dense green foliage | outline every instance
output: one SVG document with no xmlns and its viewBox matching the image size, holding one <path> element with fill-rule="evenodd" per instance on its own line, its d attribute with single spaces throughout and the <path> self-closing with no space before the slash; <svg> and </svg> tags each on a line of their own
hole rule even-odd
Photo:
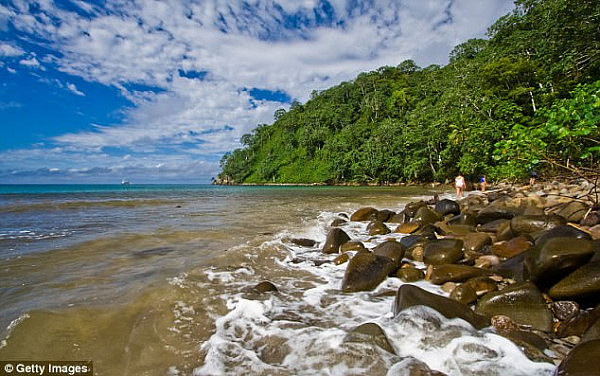
<svg viewBox="0 0 600 376">
<path fill-rule="evenodd" d="M 489 30 L 490 40 L 472 39 L 455 47 L 446 66 L 418 67 L 412 60 L 405 61 L 394 67 L 382 67 L 373 72 L 361 73 L 356 79 L 314 94 L 305 104 L 293 103 L 289 111 L 277 110 L 273 125 L 260 125 L 241 140 L 244 147 L 223 156 L 221 177 L 240 183 L 284 182 L 291 183 L 326 182 L 359 182 L 378 183 L 412 181 L 444 181 L 459 172 L 472 177 L 485 173 L 491 179 L 524 176 L 531 167 L 551 173 L 567 170 L 576 173 L 598 170 L 600 157 L 600 37 L 600 2 L 588 0 L 517 0 L 515 10 L 497 21 Z"/>
</svg>

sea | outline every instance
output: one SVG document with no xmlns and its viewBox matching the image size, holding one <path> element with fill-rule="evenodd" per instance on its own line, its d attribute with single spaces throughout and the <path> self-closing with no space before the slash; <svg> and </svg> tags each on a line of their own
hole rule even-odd
<svg viewBox="0 0 600 376">
<path fill-rule="evenodd" d="M 393 316 L 394 293 L 403 282 L 390 277 L 372 292 L 343 293 L 339 290 L 347 264 L 336 265 L 330 261 L 336 256 L 320 253 L 332 221 L 365 206 L 400 211 L 407 202 L 431 197 L 435 193 L 451 197 L 449 192 L 419 187 L 240 186 L 131 184 L 127 185 L 0 185 L 0 360 L 92 360 L 95 375 L 410 375 L 407 364 L 415 360 L 449 375 L 552 375 L 555 365 L 530 361 L 518 347 L 489 328 L 478 331 L 460 319 L 449 320 L 429 308 L 414 307 Z M 377 323 L 383 330 L 394 350 L 393 354 L 372 343 L 347 341 L 349 332 L 363 323 Z M 372 247 L 397 234 L 369 237 L 364 223 L 353 222 L 343 227 L 350 237 Z M 251 288 L 264 280 L 275 284 L 277 292 L 257 293 Z M 311 247 L 296 246 L 291 239 L 306 238 L 319 242 Z M 437 287 L 423 281 L 415 283 L 431 292 L 447 295 Z"/>
</svg>

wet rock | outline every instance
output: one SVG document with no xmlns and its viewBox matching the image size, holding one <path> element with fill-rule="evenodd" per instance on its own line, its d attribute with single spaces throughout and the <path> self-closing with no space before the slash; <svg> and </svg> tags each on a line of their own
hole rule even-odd
<svg viewBox="0 0 600 376">
<path fill-rule="evenodd" d="M 367 226 L 367 230 L 370 236 L 380 235 L 384 235 L 390 233 L 391 231 L 384 223 L 378 220 L 372 222 Z"/>
<path fill-rule="evenodd" d="M 554 299 L 575 299 L 586 298 L 594 296 L 600 296 L 600 262 L 594 262 L 582 266 L 561 280 L 548 291 L 548 295 Z"/>
<path fill-rule="evenodd" d="M 379 221 L 386 222 L 390 221 L 388 220 L 397 214 L 393 211 L 386 209 L 382 209 L 384 210 L 380 210 L 376 215 L 376 219 Z"/>
<path fill-rule="evenodd" d="M 405 256 L 410 256 L 414 260 L 419 262 L 423 262 L 424 260 L 424 246 L 422 245 L 415 245 L 406 252 Z"/>
<path fill-rule="evenodd" d="M 585 226 L 592 227 L 600 223 L 600 212 L 598 211 L 594 211 L 592 212 L 591 212 L 580 221 L 580 225 Z"/>
<path fill-rule="evenodd" d="M 406 223 L 402 223 L 398 226 L 394 232 L 398 233 L 407 234 L 411 234 L 418 230 L 419 228 L 419 223 L 413 222 L 408 222 Z"/>
<path fill-rule="evenodd" d="M 437 240 L 433 240 L 425 245 L 423 257 L 425 263 L 435 265 L 455 263 L 461 260 L 463 256 L 463 241 L 459 239 L 439 239 Z"/>
<path fill-rule="evenodd" d="M 294 239 L 290 239 L 290 242 L 296 245 L 304 247 L 314 247 L 317 243 L 315 240 L 303 238 L 292 238 Z"/>
<path fill-rule="evenodd" d="M 488 277 L 483 276 L 479 277 L 471 278 L 462 284 L 469 286 L 476 292 L 477 296 L 481 296 L 486 294 L 490 292 L 497 291 L 498 287 L 496 281 Z"/>
<path fill-rule="evenodd" d="M 395 263 L 396 267 L 400 267 L 403 258 L 405 253 L 405 249 L 399 242 L 393 241 L 386 241 L 379 244 L 371 251 L 376 255 L 387 257 L 391 259 Z"/>
<path fill-rule="evenodd" d="M 386 376 L 447 376 L 443 373 L 435 370 L 430 369 L 425 363 L 413 357 L 406 357 L 396 363 L 390 368 L 386 374 Z"/>
<path fill-rule="evenodd" d="M 518 235 L 525 234 L 529 234 L 540 231 L 549 230 L 557 226 L 566 225 L 566 221 L 563 217 L 556 215 L 530 216 L 523 216 L 525 215 L 512 218 L 510 224 L 512 232 Z"/>
<path fill-rule="evenodd" d="M 474 214 L 469 212 L 465 212 L 467 213 L 462 213 L 449 219 L 447 222 L 449 224 L 459 224 L 464 225 L 475 226 L 476 224 L 476 218 Z"/>
<path fill-rule="evenodd" d="M 441 286 L 441 290 L 449 294 L 451 294 L 453 290 L 457 287 L 457 284 L 454 282 L 447 282 L 442 285 Z M 427 277 L 426 275 L 426 279 L 428 279 Z"/>
<path fill-rule="evenodd" d="M 528 272 L 529 278 L 539 286 L 548 288 L 558 281 L 565 275 L 573 271 L 587 262 L 593 255 L 592 242 L 586 239 L 568 238 L 552 238 L 543 243 L 543 245 L 535 247 L 528 251 L 524 261 L 525 268 Z"/>
<path fill-rule="evenodd" d="M 405 217 L 412 218 L 414 218 L 418 210 L 422 207 L 426 207 L 427 205 L 425 202 L 421 201 L 417 202 L 413 202 L 406 204 L 404 210 L 400 213 L 403 213 Z"/>
<path fill-rule="evenodd" d="M 479 268 L 483 268 L 487 269 L 496 266 L 500 264 L 500 260 L 498 256 L 492 255 L 485 255 L 478 257 L 475 261 L 474 266 Z"/>
<path fill-rule="evenodd" d="M 600 224 L 595 226 L 594 226 L 589 229 L 590 234 L 593 240 L 600 240 Z"/>
<path fill-rule="evenodd" d="M 506 258 L 510 258 L 520 254 L 528 250 L 532 247 L 534 243 L 532 238 L 528 235 L 521 235 L 504 242 L 497 243 L 492 246 L 492 253 L 500 257 Z"/>
<path fill-rule="evenodd" d="M 435 222 L 434 226 L 436 230 L 435 232 L 441 235 L 447 236 L 448 235 L 454 235 L 459 236 L 466 235 L 476 230 L 473 226 L 463 225 L 451 225 L 444 222 Z"/>
<path fill-rule="evenodd" d="M 358 241 L 349 241 L 341 245 L 340 250 L 342 252 L 355 251 L 359 251 L 366 250 L 366 248 L 362 242 Z"/>
<path fill-rule="evenodd" d="M 345 219 L 341 218 L 336 218 L 331 222 L 330 227 L 337 227 L 342 226 L 348 223 L 349 222 Z"/>
<path fill-rule="evenodd" d="M 448 214 L 452 214 L 456 215 L 460 214 L 460 208 L 459 204 L 455 201 L 448 199 L 445 199 L 441 200 L 435 204 L 434 210 L 441 215 L 444 216 Z"/>
<path fill-rule="evenodd" d="M 461 284 L 456 287 L 450 294 L 450 298 L 464 304 L 471 304 L 477 300 L 477 294 L 470 285 Z"/>
<path fill-rule="evenodd" d="M 579 201 L 573 201 L 568 203 L 559 210 L 557 214 L 563 217 L 570 222 L 579 222 L 583 219 L 589 208 L 583 203 Z"/>
<path fill-rule="evenodd" d="M 600 319 L 596 319 L 592 325 L 586 330 L 581 339 L 582 342 L 588 342 L 586 341 L 596 340 L 600 339 Z"/>
<path fill-rule="evenodd" d="M 421 235 L 409 235 L 411 236 L 402 237 L 404 238 L 400 239 L 400 243 L 407 249 L 411 248 L 418 244 L 424 245 L 428 240 L 427 238 Z"/>
<path fill-rule="evenodd" d="M 497 233 L 500 227 L 505 226 L 506 223 L 510 223 L 510 221 L 506 219 L 499 219 L 497 220 L 491 221 L 477 227 L 477 231 L 479 232 L 492 233 Z"/>
<path fill-rule="evenodd" d="M 558 330 L 556 330 L 556 337 L 561 338 L 573 336 L 577 336 L 581 337 L 600 317 L 600 307 L 596 308 L 591 310 L 585 311 L 580 311 L 578 315 L 567 321 L 558 327 Z"/>
<path fill-rule="evenodd" d="M 452 282 L 462 282 L 474 277 L 487 276 L 491 274 L 488 270 L 465 265 L 444 264 L 434 266 L 430 278 L 431 282 L 438 285 L 451 281 Z"/>
<path fill-rule="evenodd" d="M 256 285 L 252 288 L 253 292 L 259 293 L 272 292 L 277 292 L 278 290 L 277 288 L 272 282 L 268 281 L 262 281 Z"/>
<path fill-rule="evenodd" d="M 478 252 L 482 250 L 484 246 L 492 244 L 492 240 L 490 236 L 485 233 L 474 232 L 467 234 L 464 238 L 464 247 L 465 251 L 469 251 Z"/>
<path fill-rule="evenodd" d="M 349 257 L 348 253 L 342 253 L 333 260 L 333 263 L 336 265 L 340 265 L 349 261 Z"/>
<path fill-rule="evenodd" d="M 389 274 L 396 269 L 396 265 L 390 258 L 376 255 L 371 253 L 357 253 L 350 261 L 346 270 L 342 283 L 341 289 L 345 292 L 367 291 L 372 290 L 379 285 L 382 281 L 386 279 Z"/>
<path fill-rule="evenodd" d="M 291 352 L 291 349 L 287 343 L 288 339 L 280 337 L 273 335 L 269 335 L 258 339 L 256 344 L 259 349 L 259 357 L 264 363 L 274 365 L 278 365 L 282 363 L 287 355 Z"/>
<path fill-rule="evenodd" d="M 507 220 L 501 224 L 497 229 L 496 234 L 496 239 L 499 241 L 504 241 L 509 240 L 516 236 L 516 235 L 511 229 L 510 225 L 510 221 Z"/>
<path fill-rule="evenodd" d="M 586 239 L 591 240 L 591 235 L 583 231 L 572 226 L 565 225 L 561 225 L 540 233 L 535 236 L 535 245 L 540 246 L 550 239 L 560 237 L 568 237 L 573 238 Z"/>
<path fill-rule="evenodd" d="M 493 272 L 507 278 L 520 282 L 524 280 L 524 268 L 523 264 L 526 256 L 529 251 L 523 253 L 514 257 L 508 259 L 500 263 L 500 264 L 491 268 Z"/>
<path fill-rule="evenodd" d="M 370 207 L 365 207 L 359 209 L 351 215 L 350 220 L 353 221 L 368 221 L 376 217 L 378 210 L 374 208 Z"/>
<path fill-rule="evenodd" d="M 350 237 L 342 229 L 336 228 L 332 228 L 329 233 L 326 240 L 322 250 L 323 253 L 339 253 L 340 247 L 343 244 L 349 241 Z"/>
<path fill-rule="evenodd" d="M 396 272 L 396 276 L 404 282 L 415 282 L 424 279 L 425 275 L 425 274 L 422 270 L 415 268 L 401 268 Z"/>
<path fill-rule="evenodd" d="M 389 218 L 387 222 L 390 223 L 403 223 L 404 221 L 404 214 L 400 213 L 396 213 L 396 214 Z"/>
<path fill-rule="evenodd" d="M 559 365 L 555 373 L 556 376 L 586 376 L 599 375 L 598 366 L 597 362 L 592 360 L 596 360 L 600 358 L 600 340 L 594 340 L 590 341 L 584 342 L 575 347 Z"/>
<path fill-rule="evenodd" d="M 518 324 L 513 321 L 510 317 L 503 315 L 496 315 L 491 318 L 491 325 L 495 328 L 497 332 L 507 332 L 516 331 L 520 329 Z"/>
<path fill-rule="evenodd" d="M 519 214 L 519 210 L 518 208 L 500 205 L 489 205 L 479 212 L 476 217 L 476 223 L 481 224 L 489 223 L 490 222 L 501 219 L 511 219 Z"/>
<path fill-rule="evenodd" d="M 481 329 L 489 325 L 489 320 L 485 317 L 477 314 L 471 310 L 468 306 L 448 298 L 437 295 L 426 291 L 416 286 L 409 284 L 404 284 L 398 289 L 393 308 L 394 316 L 403 310 L 412 306 L 423 305 L 431 308 L 437 311 L 447 318 L 460 318 L 468 322 L 477 329 Z"/>
<path fill-rule="evenodd" d="M 564 321 L 568 321 L 575 317 L 579 314 L 580 310 L 579 306 L 576 302 L 570 301 L 554 301 L 550 306 L 551 311 L 555 317 L 559 320 Z"/>
<path fill-rule="evenodd" d="M 440 220 L 442 218 L 437 213 L 426 206 L 423 206 L 418 209 L 414 217 L 413 222 L 421 223 L 421 226 L 432 224 Z"/>
<path fill-rule="evenodd" d="M 546 306 L 545 301 L 541 293 L 533 283 L 527 282 L 523 282 L 509 286 L 502 290 L 488 293 L 481 298 L 476 305 L 475 312 L 490 317 L 497 315 L 505 315 L 509 317 L 518 324 L 531 326 L 532 328 L 543 331 L 551 331 L 552 315 Z"/>
<path fill-rule="evenodd" d="M 366 323 L 358 326 L 348 333 L 344 339 L 344 342 L 348 342 L 367 343 L 375 345 L 393 354 L 396 354 L 386 335 L 382 328 L 378 325 L 374 323 Z"/>
</svg>

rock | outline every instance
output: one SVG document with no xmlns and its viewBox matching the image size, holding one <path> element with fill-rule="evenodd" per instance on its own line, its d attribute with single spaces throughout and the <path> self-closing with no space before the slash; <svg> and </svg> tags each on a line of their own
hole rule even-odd
<svg viewBox="0 0 600 376">
<path fill-rule="evenodd" d="M 451 294 L 454 289 L 456 288 L 457 284 L 454 282 L 447 282 L 442 285 L 441 286 L 441 290 L 449 294 Z M 426 279 L 428 279 L 427 277 L 426 275 Z"/>
<path fill-rule="evenodd" d="M 387 209 L 385 209 L 378 211 L 378 213 L 376 215 L 376 219 L 379 221 L 386 222 L 396 214 L 395 212 Z"/>
<path fill-rule="evenodd" d="M 528 235 L 521 235 L 505 242 L 496 243 L 492 247 L 492 253 L 500 257 L 506 258 L 510 258 L 520 254 L 530 249 L 533 245 L 533 239 Z"/>
<path fill-rule="evenodd" d="M 475 226 L 476 224 L 475 215 L 469 212 L 465 212 L 467 213 L 462 213 L 449 219 L 447 222 L 449 224 L 459 224 L 464 225 Z"/>
<path fill-rule="evenodd" d="M 333 260 L 333 263 L 336 265 L 340 265 L 347 262 L 349 260 L 349 256 L 348 253 L 342 253 Z"/>
<path fill-rule="evenodd" d="M 403 258 L 405 253 L 405 248 L 398 242 L 392 240 L 386 241 L 377 245 L 372 251 L 376 255 L 387 257 L 391 259 L 395 263 L 396 267 L 400 267 Z"/>
<path fill-rule="evenodd" d="M 526 252 L 506 260 L 500 263 L 500 264 L 491 268 L 493 272 L 507 278 L 520 282 L 524 280 L 524 268 L 523 264 L 525 257 L 529 251 Z"/>
<path fill-rule="evenodd" d="M 421 201 L 417 202 L 412 202 L 405 205 L 405 207 L 401 213 L 403 213 L 405 217 L 411 218 L 415 217 L 416 214 L 418 210 L 422 207 L 426 207 L 427 205 L 425 202 Z"/>
<path fill-rule="evenodd" d="M 411 234 L 418 230 L 419 228 L 419 223 L 413 222 L 409 222 L 407 223 L 402 223 L 398 226 L 394 232 L 397 233 L 407 234 Z"/>
<path fill-rule="evenodd" d="M 378 325 L 374 323 L 366 323 L 360 325 L 347 334 L 345 338 L 344 337 L 344 342 L 348 342 L 367 343 L 375 345 L 389 352 L 390 353 L 395 354 L 395 352 L 382 328 Z"/>
<path fill-rule="evenodd" d="M 255 285 L 252 289 L 253 291 L 258 293 L 273 292 L 277 292 L 278 290 L 277 288 L 272 282 L 268 281 L 263 281 Z"/>
<path fill-rule="evenodd" d="M 433 267 L 433 270 L 430 276 L 430 281 L 435 284 L 440 285 L 446 282 L 462 282 L 474 277 L 487 276 L 491 274 L 488 270 L 465 265 L 443 264 L 445 265 L 437 265 Z"/>
<path fill-rule="evenodd" d="M 566 225 L 566 221 L 563 217 L 555 215 L 529 216 L 522 215 L 512 218 L 510 224 L 512 232 L 518 235 L 525 234 L 529 234 L 540 231 L 549 230 L 557 226 Z"/>
<path fill-rule="evenodd" d="M 594 226 L 589 229 L 590 234 L 593 240 L 600 240 L 600 224 L 595 226 Z"/>
<path fill-rule="evenodd" d="M 592 340 L 590 341 L 584 342 L 575 347 L 559 365 L 555 373 L 556 376 L 591 376 L 600 374 L 597 362 L 591 360 L 596 360 L 600 358 L 600 340 Z"/>
<path fill-rule="evenodd" d="M 424 279 L 425 275 L 425 274 L 422 270 L 415 268 L 401 268 L 396 272 L 396 276 L 404 282 L 413 282 L 418 281 Z"/>
<path fill-rule="evenodd" d="M 464 304 L 471 304 L 477 300 L 477 294 L 470 285 L 461 284 L 454 289 L 450 294 L 450 298 Z"/>
<path fill-rule="evenodd" d="M 427 241 L 428 239 L 421 235 L 410 235 L 400 239 L 400 243 L 407 249 L 411 248 L 418 244 L 424 245 Z"/>
<path fill-rule="evenodd" d="M 314 247 L 317 243 L 315 240 L 303 238 L 292 238 L 294 239 L 290 239 L 290 242 L 296 245 L 304 247 Z"/>
<path fill-rule="evenodd" d="M 502 290 L 488 293 L 481 298 L 476 305 L 475 312 L 490 317 L 497 315 L 505 315 L 509 317 L 518 324 L 531 326 L 532 328 L 543 331 L 551 331 L 552 315 L 546 306 L 545 301 L 541 293 L 533 283 L 529 282 L 522 282 L 507 287 Z"/>
<path fill-rule="evenodd" d="M 456 215 L 460 214 L 460 208 L 459 204 L 455 201 L 448 199 L 443 199 L 435 204 L 434 210 L 442 216 L 444 216 L 448 214 L 452 214 Z"/>
<path fill-rule="evenodd" d="M 424 254 L 424 247 L 421 245 L 416 245 L 410 249 L 406 252 L 405 256 L 408 256 L 410 253 L 410 257 L 414 260 L 419 262 L 423 262 Z"/>
<path fill-rule="evenodd" d="M 478 257 L 475 261 L 474 266 L 480 268 L 485 268 L 487 269 L 495 266 L 500 264 L 500 261 L 498 257 L 494 255 L 485 255 Z"/>
<path fill-rule="evenodd" d="M 510 221 L 506 220 L 506 221 L 501 224 L 501 225 L 497 227 L 496 234 L 496 239 L 499 241 L 504 241 L 509 240 L 516 236 L 516 235 L 511 229 L 510 225 Z"/>
<path fill-rule="evenodd" d="M 496 315 L 491 318 L 491 325 L 495 328 L 497 332 L 507 332 L 516 331 L 520 329 L 518 324 L 513 321 L 510 317 L 503 315 Z"/>
<path fill-rule="evenodd" d="M 386 376 L 446 376 L 446 374 L 435 370 L 431 370 L 425 363 L 413 357 L 405 357 L 398 362 L 393 364 L 386 374 Z"/>
<path fill-rule="evenodd" d="M 497 291 L 498 289 L 496 281 L 486 276 L 476 277 L 470 279 L 463 283 L 463 285 L 467 285 L 471 287 L 475 292 L 477 296 L 481 296 L 493 291 Z"/>
<path fill-rule="evenodd" d="M 575 299 L 586 298 L 596 296 L 600 293 L 600 262 L 593 262 L 582 266 L 561 280 L 548 291 L 548 295 L 554 299 Z"/>
<path fill-rule="evenodd" d="M 430 209 L 426 205 L 418 209 L 413 219 L 413 222 L 420 223 L 422 227 L 425 225 L 432 224 L 440 220 L 441 218 L 436 212 Z"/>
<path fill-rule="evenodd" d="M 550 306 L 551 311 L 555 317 L 559 320 L 564 321 L 568 321 L 575 317 L 579 314 L 580 310 L 579 306 L 576 302 L 570 301 L 554 301 Z"/>
<path fill-rule="evenodd" d="M 577 336 L 581 337 L 600 317 L 600 307 L 596 308 L 588 311 L 580 311 L 579 315 L 578 315 L 567 321 L 562 325 L 560 325 L 556 331 L 556 337 L 561 338 L 572 336 Z"/>
<path fill-rule="evenodd" d="M 433 240 L 425 245 L 423 257 L 425 263 L 435 265 L 455 263 L 461 260 L 463 256 L 463 241 L 459 239 L 439 239 L 437 240 Z"/>
<path fill-rule="evenodd" d="M 414 285 L 408 284 L 404 284 L 398 289 L 393 308 L 394 316 L 403 310 L 412 306 L 423 305 L 431 308 L 437 311 L 447 318 L 459 318 L 465 320 L 477 329 L 481 329 L 489 325 L 489 321 L 486 317 L 479 315 L 474 312 L 467 306 L 451 299 L 428 292 Z"/>
<path fill-rule="evenodd" d="M 581 338 L 582 342 L 587 342 L 587 341 L 600 339 L 600 319 L 596 319 L 592 325 L 587 329 Z"/>
<path fill-rule="evenodd" d="M 544 242 L 542 246 L 537 246 L 528 251 L 524 261 L 525 268 L 529 275 L 529 278 L 539 286 L 544 287 L 550 287 L 558 281 L 565 275 L 573 271 L 587 262 L 593 255 L 592 242 L 586 239 L 570 238 L 552 238 Z"/>
<path fill-rule="evenodd" d="M 329 233 L 326 240 L 322 250 L 323 253 L 339 253 L 340 247 L 342 245 L 350 240 L 350 237 L 342 229 L 336 228 L 332 228 Z"/>
<path fill-rule="evenodd" d="M 474 232 L 467 234 L 464 238 L 464 247 L 465 251 L 480 252 L 484 246 L 492 244 L 492 240 L 490 236 L 485 233 Z"/>
<path fill-rule="evenodd" d="M 455 235 L 460 236 L 475 232 L 475 228 L 473 226 L 463 225 L 451 225 L 444 222 L 436 222 L 434 225 L 436 231 L 435 232 L 441 235 L 447 236 L 448 235 Z"/>
<path fill-rule="evenodd" d="M 540 233 L 535 236 L 535 244 L 539 246 L 543 245 L 546 241 L 553 238 L 562 237 L 567 237 L 591 240 L 591 235 L 583 231 L 572 226 L 566 225 L 561 225 Z"/>
<path fill-rule="evenodd" d="M 367 230 L 370 236 L 380 235 L 384 235 L 390 233 L 391 231 L 384 223 L 378 220 L 372 222 L 371 221 L 367 227 Z"/>
<path fill-rule="evenodd" d="M 378 212 L 378 210 L 377 209 L 370 207 L 365 207 L 359 209 L 351 215 L 350 220 L 353 221 L 368 221 L 375 217 L 375 219 Z"/>
<path fill-rule="evenodd" d="M 500 228 L 507 225 L 506 224 L 506 223 L 510 223 L 510 221 L 506 219 L 500 219 L 492 221 L 491 221 L 477 227 L 477 231 L 479 232 L 492 233 L 497 233 Z"/>
<path fill-rule="evenodd" d="M 387 222 L 390 223 L 403 223 L 404 221 L 404 214 L 400 213 L 397 213 L 390 218 L 389 218 Z"/>
<path fill-rule="evenodd" d="M 592 227 L 600 223 L 600 212 L 598 211 L 594 211 L 592 212 L 591 212 L 580 221 L 580 224 L 583 226 Z"/>
<path fill-rule="evenodd" d="M 331 222 L 330 227 L 337 227 L 342 226 L 348 223 L 349 222 L 345 219 L 341 218 L 336 218 Z"/>
<path fill-rule="evenodd" d="M 344 253 L 344 252 L 353 251 L 359 251 L 366 250 L 366 248 L 362 242 L 358 241 L 350 241 L 346 242 L 340 246 L 340 251 Z"/>
<path fill-rule="evenodd" d="M 479 212 L 476 217 L 476 223 L 483 224 L 491 222 L 500 219 L 508 219 L 508 221 L 520 213 L 518 208 L 500 205 L 489 205 Z"/>
<path fill-rule="evenodd" d="M 571 201 L 561 208 L 557 213 L 560 216 L 564 217 L 567 221 L 572 222 L 579 222 L 583 219 L 589 208 L 583 203 L 579 201 Z"/>
<path fill-rule="evenodd" d="M 357 253 L 350 261 L 346 270 L 342 283 L 341 289 L 345 292 L 367 291 L 372 290 L 379 285 L 382 281 L 386 279 L 389 274 L 396 269 L 395 263 L 387 257 L 380 256 L 370 253 Z"/>
</svg>

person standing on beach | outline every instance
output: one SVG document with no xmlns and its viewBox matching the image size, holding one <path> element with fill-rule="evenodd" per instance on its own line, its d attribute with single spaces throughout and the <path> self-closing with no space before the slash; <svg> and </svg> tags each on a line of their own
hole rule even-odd
<svg viewBox="0 0 600 376">
<path fill-rule="evenodd" d="M 483 174 L 480 178 L 480 184 L 481 192 L 485 192 L 487 184 L 486 176 L 484 175 Z"/>
<path fill-rule="evenodd" d="M 457 199 L 463 197 L 464 197 L 464 192 L 466 183 L 464 178 L 460 172 L 457 177 L 455 179 L 455 183 L 456 193 Z"/>
</svg>

